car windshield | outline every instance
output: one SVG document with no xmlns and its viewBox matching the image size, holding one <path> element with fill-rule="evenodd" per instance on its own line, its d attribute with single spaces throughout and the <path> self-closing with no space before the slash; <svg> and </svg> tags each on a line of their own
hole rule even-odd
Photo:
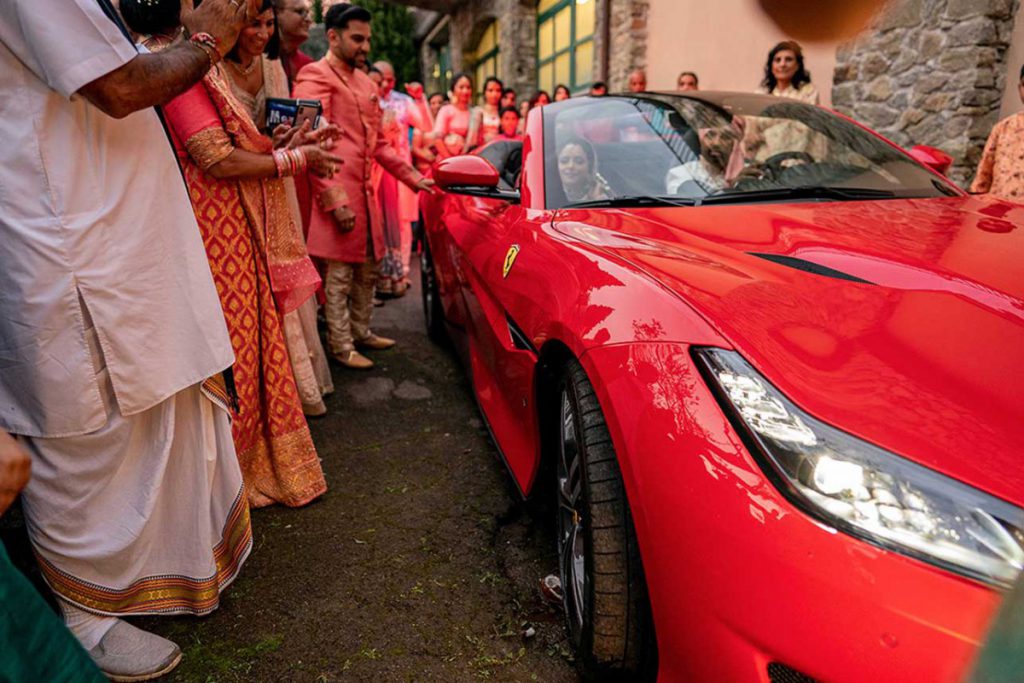
<svg viewBox="0 0 1024 683">
<path fill-rule="evenodd" d="M 720 94 L 703 99 L 670 95 L 645 94 L 569 101 L 544 108 L 546 197 L 549 209 L 578 206 L 617 206 L 652 203 L 689 205 L 818 199 L 822 200 L 873 199 L 946 196 L 958 192 L 903 153 L 855 124 L 824 109 L 789 99 L 756 95 Z"/>
</svg>

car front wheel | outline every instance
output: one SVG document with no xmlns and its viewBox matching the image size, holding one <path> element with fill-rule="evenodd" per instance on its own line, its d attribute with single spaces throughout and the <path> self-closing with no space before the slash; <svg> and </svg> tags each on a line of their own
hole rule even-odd
<svg viewBox="0 0 1024 683">
<path fill-rule="evenodd" d="M 635 532 L 616 455 L 603 414 L 592 387 L 581 365 L 571 360 L 560 381 L 558 460 L 556 464 L 558 555 L 568 629 L 585 680 L 645 680 L 654 678 L 656 663 L 652 623 Z"/>
</svg>

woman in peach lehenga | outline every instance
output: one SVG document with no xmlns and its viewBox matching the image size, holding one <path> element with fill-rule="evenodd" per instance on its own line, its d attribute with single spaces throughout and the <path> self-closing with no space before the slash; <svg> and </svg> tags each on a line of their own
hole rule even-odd
<svg viewBox="0 0 1024 683">
<path fill-rule="evenodd" d="M 271 139 L 262 134 L 232 90 L 227 74 L 230 63 L 221 62 L 201 82 L 163 108 L 179 155 L 236 355 L 234 374 L 240 406 L 232 429 L 250 505 L 256 507 L 277 503 L 299 507 L 322 495 L 327 487 L 301 406 L 282 329 L 281 315 L 295 310 L 311 296 L 320 282 L 290 215 L 288 198 Z M 329 176 L 340 161 L 313 143 L 298 148 L 312 171 Z M 267 10 L 256 21 L 267 19 Z"/>
</svg>

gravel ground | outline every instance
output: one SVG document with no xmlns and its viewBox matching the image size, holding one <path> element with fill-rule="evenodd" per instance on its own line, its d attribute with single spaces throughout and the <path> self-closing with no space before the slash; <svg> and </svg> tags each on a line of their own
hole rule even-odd
<svg viewBox="0 0 1024 683">
<path fill-rule="evenodd" d="M 141 619 L 136 622 L 177 641 L 186 655 L 171 681 L 474 681 L 577 681 L 563 629 L 562 615 L 539 599 L 538 579 L 557 568 L 551 526 L 533 518 L 519 500 L 480 419 L 465 376 L 452 353 L 430 343 L 425 336 L 418 289 L 376 311 L 374 330 L 399 340 L 397 349 L 372 355 L 378 368 L 360 373 L 333 366 L 336 392 L 327 399 L 329 415 L 310 422 L 330 488 L 321 500 L 299 511 L 275 507 L 253 511 L 255 549 L 236 583 L 226 592 L 220 609 L 208 618 Z"/>
</svg>

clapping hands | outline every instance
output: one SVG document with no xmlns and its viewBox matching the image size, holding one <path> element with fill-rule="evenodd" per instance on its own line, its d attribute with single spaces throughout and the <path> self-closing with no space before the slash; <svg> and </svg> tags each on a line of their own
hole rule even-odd
<svg viewBox="0 0 1024 683">
<path fill-rule="evenodd" d="M 332 123 L 312 131 L 310 122 L 306 120 L 299 126 L 289 126 L 285 124 L 279 125 L 272 131 L 273 149 L 291 149 L 308 145 L 317 145 L 320 149 L 328 150 L 333 148 L 336 139 L 340 138 L 342 131 L 340 127 Z"/>
</svg>

